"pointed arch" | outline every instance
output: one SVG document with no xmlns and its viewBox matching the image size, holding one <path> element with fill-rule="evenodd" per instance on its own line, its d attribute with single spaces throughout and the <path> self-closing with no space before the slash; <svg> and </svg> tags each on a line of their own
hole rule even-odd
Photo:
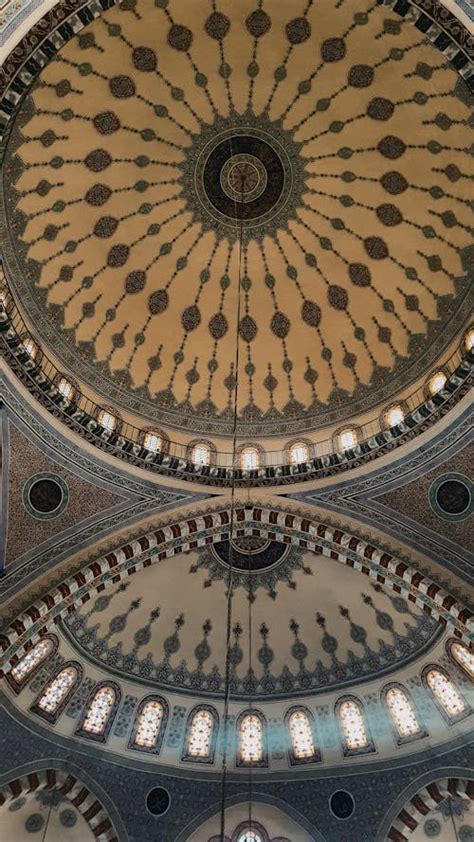
<svg viewBox="0 0 474 842">
<path fill-rule="evenodd" d="M 45 685 L 37 696 L 30 710 L 49 722 L 55 723 L 61 714 L 70 699 L 72 694 L 82 679 L 83 675 L 83 667 L 78 661 L 68 661 L 62 663 Z"/>
<path fill-rule="evenodd" d="M 34 677 L 42 666 L 56 653 L 59 643 L 57 636 L 52 634 L 46 634 L 36 643 L 30 646 L 25 655 L 23 655 L 6 675 L 7 682 L 17 694 L 22 690 L 26 683 Z"/>
<path fill-rule="evenodd" d="M 468 646 L 454 638 L 450 638 L 446 643 L 446 650 L 452 662 L 462 671 L 463 677 L 467 677 L 469 680 L 474 681 L 474 654 Z"/>
<path fill-rule="evenodd" d="M 471 714 L 471 709 L 469 704 L 447 671 L 438 664 L 433 663 L 425 666 L 422 672 L 422 683 L 427 690 L 439 711 L 448 724 L 453 724 L 462 720 Z"/>
<path fill-rule="evenodd" d="M 409 795 L 403 803 L 403 807 L 392 821 L 386 836 L 382 825 L 377 837 L 377 842 L 408 842 L 409 838 L 427 814 L 437 805 L 447 797 L 458 797 L 464 800 L 474 800 L 474 779 L 465 777 L 444 777 L 421 787 L 413 794 Z"/>
</svg>

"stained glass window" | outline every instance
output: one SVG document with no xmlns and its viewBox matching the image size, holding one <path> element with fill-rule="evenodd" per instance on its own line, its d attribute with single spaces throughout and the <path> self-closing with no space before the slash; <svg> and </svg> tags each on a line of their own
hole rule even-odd
<svg viewBox="0 0 474 842">
<path fill-rule="evenodd" d="M 401 737 L 407 737 L 418 733 L 420 729 L 412 703 L 404 689 L 391 687 L 387 692 L 385 698 L 390 715 L 398 732 Z"/>
<path fill-rule="evenodd" d="M 403 421 L 404 417 L 404 413 L 401 407 L 398 405 L 389 409 L 386 414 L 386 421 L 388 426 L 391 427 L 395 426 L 399 424 Z"/>
<path fill-rule="evenodd" d="M 262 838 L 259 833 L 255 831 L 247 829 L 240 834 L 238 838 L 238 842 L 262 842 Z"/>
<path fill-rule="evenodd" d="M 101 734 L 104 730 L 111 713 L 115 701 L 116 693 L 112 687 L 104 686 L 97 691 L 89 705 L 82 727 L 84 731 L 94 734 Z"/>
<path fill-rule="evenodd" d="M 470 677 L 474 679 L 474 655 L 467 647 L 460 643 L 455 642 L 451 646 L 450 651 L 453 658 Z"/>
<path fill-rule="evenodd" d="M 365 725 L 364 716 L 360 704 L 354 700 L 346 700 L 339 706 L 339 717 L 341 729 L 346 747 L 352 750 L 363 749 L 368 747 L 369 743 Z"/>
<path fill-rule="evenodd" d="M 114 431 L 116 424 L 116 418 L 110 413 L 104 410 L 99 413 L 98 420 L 100 425 L 106 429 L 110 431 Z"/>
<path fill-rule="evenodd" d="M 349 428 L 340 433 L 339 438 L 339 444 L 342 449 L 349 449 L 353 447 L 357 444 L 357 437 L 355 431 Z"/>
<path fill-rule="evenodd" d="M 442 372 L 438 372 L 431 377 L 428 383 L 428 387 L 431 394 L 434 395 L 443 389 L 444 385 L 446 384 L 447 378 L 445 374 L 441 371 Z"/>
<path fill-rule="evenodd" d="M 73 667 L 68 667 L 61 670 L 53 680 L 49 682 L 44 691 L 38 700 L 37 706 L 48 713 L 54 713 L 62 702 L 70 692 L 74 685 L 77 679 L 77 670 Z"/>
<path fill-rule="evenodd" d="M 303 442 L 300 442 L 293 445 L 290 450 L 290 456 L 291 464 L 296 465 L 307 461 L 309 457 L 309 450 L 307 445 Z"/>
<path fill-rule="evenodd" d="M 443 707 L 449 717 L 454 717 L 464 712 L 466 708 L 465 702 L 451 680 L 443 673 L 436 669 L 430 669 L 425 677 L 429 688 L 442 707 Z"/>
<path fill-rule="evenodd" d="M 242 719 L 240 723 L 239 743 L 240 747 L 240 758 L 243 763 L 255 763 L 260 762 L 263 758 L 263 726 L 260 717 L 254 714 L 246 714 Z"/>
<path fill-rule="evenodd" d="M 314 745 L 311 724 L 308 715 L 303 711 L 295 711 L 290 716 L 288 721 L 293 753 L 296 759 L 302 759 L 312 758 L 314 755 Z"/>
<path fill-rule="evenodd" d="M 141 747 L 152 748 L 156 745 L 163 717 L 163 707 L 161 703 L 155 700 L 149 700 L 143 707 L 139 716 L 136 733 L 134 739 L 134 744 Z"/>
<path fill-rule="evenodd" d="M 259 454 L 257 449 L 253 447 L 247 447 L 242 450 L 241 455 L 241 465 L 244 470 L 252 470 L 258 468 L 259 464 Z"/>
<path fill-rule="evenodd" d="M 213 717 L 210 711 L 203 709 L 195 712 L 190 725 L 187 748 L 187 752 L 191 757 L 205 758 L 209 757 L 211 746 L 211 741 L 214 723 Z"/>
<path fill-rule="evenodd" d="M 36 644 L 12 669 L 11 674 L 14 680 L 19 683 L 23 681 L 32 671 L 36 666 L 52 653 L 54 647 L 53 642 L 49 639 L 43 639 Z"/>
<path fill-rule="evenodd" d="M 163 444 L 162 437 L 156 433 L 151 432 L 147 432 L 144 437 L 144 445 L 149 451 L 155 452 L 161 449 Z"/>
<path fill-rule="evenodd" d="M 193 462 L 199 465 L 210 465 L 210 448 L 204 443 L 199 443 L 194 446 L 192 451 L 192 455 L 191 457 Z"/>
<path fill-rule="evenodd" d="M 64 377 L 59 380 L 58 386 L 58 390 L 63 397 L 69 400 L 73 398 L 74 389 L 71 383 Z"/>
</svg>

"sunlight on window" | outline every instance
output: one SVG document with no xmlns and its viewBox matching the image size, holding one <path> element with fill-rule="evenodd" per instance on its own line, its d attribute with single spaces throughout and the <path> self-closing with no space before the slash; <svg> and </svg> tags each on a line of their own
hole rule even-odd
<svg viewBox="0 0 474 842">
<path fill-rule="evenodd" d="M 257 469 L 259 465 L 259 453 L 257 449 L 253 447 L 247 447 L 242 450 L 241 455 L 241 465 L 244 470 L 250 470 Z"/>
<path fill-rule="evenodd" d="M 212 733 L 214 724 L 214 720 L 212 714 L 207 710 L 199 710 L 194 715 L 190 727 L 188 741 L 187 752 L 191 757 L 206 758 L 210 755 Z"/>
<path fill-rule="evenodd" d="M 147 432 L 144 437 L 144 447 L 151 451 L 155 452 L 162 449 L 162 437 L 155 433 L 151 432 Z"/>
<path fill-rule="evenodd" d="M 464 712 L 466 708 L 465 702 L 451 680 L 443 673 L 436 669 L 431 669 L 427 674 L 426 678 L 428 686 L 449 717 L 454 717 Z"/>
<path fill-rule="evenodd" d="M 391 717 L 400 736 L 401 737 L 411 736 L 418 733 L 420 729 L 413 706 L 406 692 L 399 688 L 390 688 L 386 694 L 386 702 Z"/>
<path fill-rule="evenodd" d="M 404 412 L 400 406 L 394 406 L 388 410 L 385 416 L 387 425 L 390 427 L 394 427 L 402 422 L 404 418 Z"/>
<path fill-rule="evenodd" d="M 163 707 L 161 703 L 155 700 L 149 700 L 144 706 L 139 716 L 136 734 L 133 743 L 140 747 L 153 748 L 156 744 L 163 716 Z"/>
<path fill-rule="evenodd" d="M 33 340 L 29 337 L 22 340 L 22 345 L 24 349 L 31 358 L 31 359 L 35 359 L 37 352 L 37 348 Z"/>
<path fill-rule="evenodd" d="M 364 717 L 359 703 L 354 700 L 346 700 L 341 705 L 339 709 L 339 716 L 341 728 L 347 749 L 362 749 L 368 746 L 368 739 L 365 726 Z"/>
<path fill-rule="evenodd" d="M 100 425 L 106 429 L 110 431 L 114 430 L 116 426 L 116 419 L 113 415 L 103 409 L 99 414 L 98 419 Z"/>
<path fill-rule="evenodd" d="M 291 447 L 290 452 L 290 456 L 291 464 L 296 465 L 300 464 L 309 460 L 309 449 L 305 442 L 300 443 L 296 443 Z"/>
<path fill-rule="evenodd" d="M 357 443 L 357 437 L 355 431 L 349 428 L 339 433 L 339 444 L 341 448 L 345 450 L 353 448 Z"/>
<path fill-rule="evenodd" d="M 428 383 L 428 387 L 431 394 L 434 395 L 443 389 L 447 381 L 446 375 L 442 372 L 438 372 L 431 377 Z"/>
<path fill-rule="evenodd" d="M 52 652 L 54 647 L 53 642 L 49 639 L 45 639 L 38 642 L 19 662 L 11 671 L 12 678 L 18 683 L 24 680 L 33 670 L 36 666 L 47 658 Z"/>
<path fill-rule="evenodd" d="M 99 689 L 94 696 L 89 706 L 82 726 L 84 731 L 94 734 L 100 734 L 104 731 L 111 713 L 115 700 L 116 695 L 113 688 L 105 686 Z"/>
<path fill-rule="evenodd" d="M 63 397 L 69 400 L 73 397 L 74 390 L 72 384 L 64 377 L 59 380 L 58 386 L 58 390 Z"/>
<path fill-rule="evenodd" d="M 307 759 L 314 757 L 314 745 L 311 724 L 308 715 L 303 711 L 294 711 L 289 718 L 289 726 L 292 748 L 295 758 L 300 759 Z"/>
<path fill-rule="evenodd" d="M 209 446 L 204 443 L 198 443 L 193 447 L 191 457 L 193 462 L 197 465 L 206 466 L 210 464 L 210 450 Z"/>
<path fill-rule="evenodd" d="M 60 671 L 58 674 L 47 686 L 37 703 L 38 707 L 48 713 L 54 713 L 62 702 L 70 692 L 77 679 L 77 670 L 73 667 L 69 667 Z"/>
<path fill-rule="evenodd" d="M 263 758 L 263 727 L 260 718 L 254 714 L 247 714 L 242 719 L 240 725 L 239 741 L 240 747 L 240 757 L 242 762 L 247 763 L 255 763 L 260 762 Z"/>
<path fill-rule="evenodd" d="M 450 652 L 453 658 L 466 673 L 472 678 L 474 678 L 474 655 L 467 647 L 460 643 L 455 642 L 451 646 Z"/>
<path fill-rule="evenodd" d="M 238 842 L 263 842 L 262 838 L 259 833 L 255 831 L 247 829 L 249 830 L 242 831 L 244 832 L 238 836 Z"/>
</svg>

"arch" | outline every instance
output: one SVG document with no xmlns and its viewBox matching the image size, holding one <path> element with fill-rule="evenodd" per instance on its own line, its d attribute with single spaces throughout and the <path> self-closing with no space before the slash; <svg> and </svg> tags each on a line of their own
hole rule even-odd
<svg viewBox="0 0 474 842">
<path fill-rule="evenodd" d="M 137 709 L 132 730 L 128 744 L 129 749 L 144 752 L 159 755 L 163 741 L 169 715 L 169 706 L 166 700 L 162 696 L 154 694 L 149 694 L 142 699 Z M 136 741 L 140 726 L 140 718 L 146 711 L 147 705 L 152 705 L 155 703 L 161 706 L 161 715 L 157 727 L 150 729 L 150 734 L 148 740 L 144 739 L 141 743 Z M 155 737 L 151 745 L 149 742 Z M 153 734 L 156 729 L 156 736 Z"/>
<path fill-rule="evenodd" d="M 381 697 L 382 703 L 386 709 L 392 728 L 397 745 L 401 745 L 419 739 L 428 735 L 428 733 L 422 725 L 420 718 L 411 695 L 404 685 L 398 682 L 391 682 L 383 686 L 381 693 Z M 405 727 L 403 727 L 403 711 L 400 711 L 402 718 L 400 726 L 395 719 L 396 714 L 391 703 L 390 696 L 397 691 L 405 697 L 407 710 Z"/>
<path fill-rule="evenodd" d="M 17 694 L 22 690 L 26 683 L 32 679 L 46 662 L 58 651 L 59 641 L 56 635 L 51 634 L 47 634 L 42 636 L 38 642 L 29 645 L 25 654 L 13 667 L 6 675 L 7 682 Z"/>
<path fill-rule="evenodd" d="M 236 756 L 235 761 L 237 767 L 250 767 L 257 768 L 266 767 L 268 763 L 267 726 L 266 718 L 262 711 L 252 708 L 241 712 L 237 718 L 236 725 Z M 261 753 L 259 759 L 253 760 L 245 760 L 242 754 L 242 749 L 241 745 L 242 737 L 242 728 L 245 724 L 256 733 L 255 728 L 260 735 L 260 745 Z"/>
<path fill-rule="evenodd" d="M 97 842 L 119 842 L 119 836 L 106 809 L 96 796 L 81 780 L 71 773 L 55 768 L 46 768 L 12 779 L 0 788 L 0 808 L 5 805 L 16 800 L 22 794 L 27 794 L 43 790 L 56 791 L 69 800 L 82 814 Z"/>
<path fill-rule="evenodd" d="M 91 740 L 105 743 L 108 737 L 121 700 L 121 691 L 119 686 L 116 682 L 106 680 L 96 684 L 89 695 L 81 715 L 78 726 L 74 733 L 77 736 L 81 736 Z M 103 724 L 100 730 L 89 730 L 92 726 L 88 724 L 87 719 L 92 705 L 102 691 L 104 692 L 108 690 L 112 691 L 108 698 L 104 697 L 102 701 L 105 706 L 103 720 Z"/>
<path fill-rule="evenodd" d="M 290 765 L 298 765 L 319 762 L 321 759 L 321 753 L 318 747 L 317 737 L 314 717 L 311 711 L 306 706 L 300 705 L 294 705 L 287 710 L 284 719 L 285 724 L 287 728 L 288 746 L 288 756 Z M 307 719 L 307 726 L 303 721 L 301 724 L 303 729 L 307 729 L 308 743 L 308 754 L 299 754 L 295 747 L 292 732 L 292 723 L 294 719 L 298 714 L 302 714 Z"/>
<path fill-rule="evenodd" d="M 387 840 L 391 842 L 406 842 L 422 820 L 433 808 L 447 797 L 459 797 L 466 800 L 474 800 L 474 780 L 469 778 L 445 777 L 428 784 L 418 789 L 414 795 L 408 797 L 389 829 L 387 835 L 377 835 L 380 842 Z"/>
<path fill-rule="evenodd" d="M 470 648 L 455 638 L 450 638 L 446 643 L 446 650 L 452 662 L 462 673 L 463 677 L 467 677 L 469 680 L 474 681 L 474 655 Z"/>
<path fill-rule="evenodd" d="M 270 837 L 265 827 L 259 822 L 252 820 L 250 828 L 249 821 L 240 822 L 234 831 L 231 838 L 231 842 L 240 842 L 242 835 L 247 831 L 251 831 L 255 834 L 259 834 L 256 837 L 256 842 L 271 842 Z M 212 839 L 208 841 L 212 842 Z"/>
<path fill-rule="evenodd" d="M 188 716 L 182 754 L 182 760 L 210 764 L 214 763 L 214 758 L 219 725 L 219 716 L 216 709 L 213 706 L 204 704 L 197 704 L 190 712 Z M 199 735 L 195 736 L 196 744 L 194 750 L 192 747 L 193 733 L 193 728 L 197 727 L 198 717 L 201 717 L 201 726 L 203 729 L 203 738 L 207 743 L 207 749 L 204 754 L 205 747 L 199 748 Z"/>
<path fill-rule="evenodd" d="M 73 692 L 82 679 L 83 673 L 83 667 L 78 661 L 70 661 L 62 662 L 60 666 L 48 680 L 37 696 L 33 704 L 31 705 L 30 710 L 49 722 L 55 723 L 63 711 L 70 699 Z M 48 699 L 49 704 L 45 707 L 42 705 L 42 701 L 47 693 L 52 690 L 55 683 L 65 672 L 69 672 L 71 680 L 64 682 L 57 704 L 53 705 L 53 699 Z"/>
<path fill-rule="evenodd" d="M 14 620 L 0 636 L 0 649 L 4 651 L 1 663 L 3 673 L 15 665 L 28 650 L 32 643 L 36 643 L 61 618 L 99 593 L 108 585 L 113 584 L 152 564 L 207 543 L 228 540 L 230 517 L 229 508 L 209 511 L 176 521 L 128 543 L 84 566 L 82 570 L 71 575 L 37 600 Z M 436 583 L 412 567 L 382 549 L 338 528 L 330 527 L 307 516 L 281 509 L 271 509 L 258 506 L 242 506 L 235 509 L 234 528 L 239 536 L 241 530 L 249 528 L 255 535 L 297 546 L 332 559 L 354 569 L 393 590 L 444 625 L 450 624 L 456 637 L 469 643 L 469 623 L 474 614 L 470 609 Z"/>
<path fill-rule="evenodd" d="M 421 677 L 423 685 L 427 690 L 439 711 L 448 724 L 453 724 L 462 720 L 471 714 L 471 709 L 469 704 L 447 671 L 435 662 L 427 665 L 423 668 Z M 445 701 L 442 698 L 443 694 L 449 693 L 450 685 L 452 690 L 450 699 L 448 695 Z"/>
<path fill-rule="evenodd" d="M 341 737 L 342 749 L 344 757 L 351 757 L 355 755 L 371 753 L 375 751 L 375 746 L 371 734 L 364 706 L 360 699 L 351 694 L 347 694 L 337 699 L 334 710 Z M 359 740 L 356 736 L 352 738 L 349 732 L 350 722 L 350 716 L 353 719 L 355 728 L 359 727 Z M 347 720 L 342 719 L 347 714 Z"/>
</svg>

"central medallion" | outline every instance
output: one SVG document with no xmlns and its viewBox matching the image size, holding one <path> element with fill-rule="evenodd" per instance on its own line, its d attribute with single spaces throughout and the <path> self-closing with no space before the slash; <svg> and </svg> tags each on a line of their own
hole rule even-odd
<svg viewBox="0 0 474 842">
<path fill-rule="evenodd" d="M 304 159 L 300 156 L 300 145 L 276 122 L 271 122 L 264 116 L 234 114 L 231 118 L 219 118 L 210 126 L 203 126 L 200 134 L 194 137 L 192 150 L 183 164 L 183 179 L 184 195 L 197 220 L 207 229 L 211 229 L 233 241 L 242 233 L 244 239 L 261 239 L 264 234 L 274 233 L 280 228 L 286 228 L 289 219 L 295 217 L 295 210 L 300 205 L 306 176 Z"/>
</svg>

